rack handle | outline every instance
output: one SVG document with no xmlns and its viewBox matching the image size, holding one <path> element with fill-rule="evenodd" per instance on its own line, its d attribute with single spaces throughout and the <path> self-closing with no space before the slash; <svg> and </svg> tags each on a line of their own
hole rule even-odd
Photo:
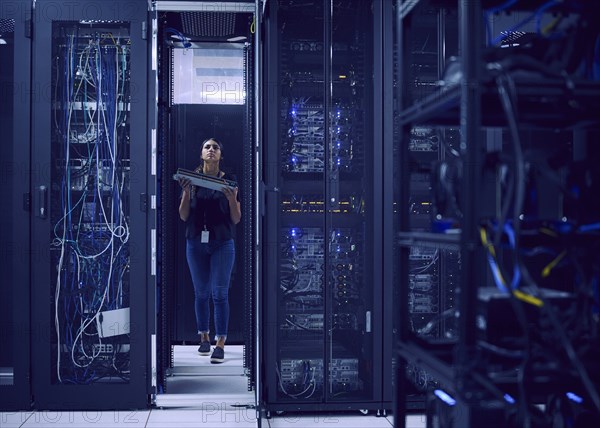
<svg viewBox="0 0 600 428">
<path fill-rule="evenodd" d="M 46 219 L 48 214 L 47 211 L 48 190 L 47 186 L 40 185 L 37 192 L 38 196 L 38 218 Z"/>
</svg>

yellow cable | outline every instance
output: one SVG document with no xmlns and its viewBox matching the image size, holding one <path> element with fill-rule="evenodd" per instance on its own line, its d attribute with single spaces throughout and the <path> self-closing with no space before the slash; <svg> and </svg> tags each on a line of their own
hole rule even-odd
<svg viewBox="0 0 600 428">
<path fill-rule="evenodd" d="M 257 17 L 253 16 L 253 20 L 250 27 L 250 31 L 253 35 L 255 32 L 256 22 L 256 18 Z"/>
<path fill-rule="evenodd" d="M 559 235 L 552 230 L 551 229 L 542 227 L 541 229 L 540 227 L 540 232 L 553 237 L 557 237 Z"/>
<path fill-rule="evenodd" d="M 542 300 L 534 296 L 525 293 L 519 290 L 513 290 L 513 295 L 518 299 L 526 303 L 528 303 L 538 307 L 540 307 L 544 304 Z"/>
<path fill-rule="evenodd" d="M 543 306 L 543 301 L 536 297 L 525 293 L 517 289 L 512 292 L 514 296 L 518 299 L 522 301 L 539 307 Z M 495 260 L 495 252 L 493 246 L 489 243 L 487 239 L 487 235 L 484 228 L 480 228 L 480 234 L 481 240 L 483 244 L 494 258 Z M 502 285 L 506 287 L 506 282 L 502 276 L 501 272 L 497 264 L 497 260 L 493 269 L 496 271 L 498 277 L 502 283 Z"/>
<path fill-rule="evenodd" d="M 481 227 L 480 230 L 480 237 L 483 245 L 487 249 L 494 260 L 494 264 L 492 267 L 490 264 L 490 268 L 493 269 L 497 277 L 500 281 L 502 285 L 506 288 L 506 282 L 500 270 L 495 256 L 495 252 L 494 248 L 492 244 L 488 242 L 486 233 L 485 228 Z"/>
<path fill-rule="evenodd" d="M 487 235 L 485 230 L 482 226 L 482 228 L 480 228 L 480 235 L 481 241 L 484 246 L 490 253 L 494 258 L 496 257 L 495 252 L 495 250 L 492 244 L 488 242 L 487 237 Z"/>
<path fill-rule="evenodd" d="M 551 30 L 553 30 L 556 25 L 561 21 L 563 17 L 562 14 L 558 16 L 554 19 L 554 20 L 545 26 L 541 31 L 542 35 L 546 36 Z"/>
<path fill-rule="evenodd" d="M 566 254 L 566 251 L 563 250 L 561 253 L 546 266 L 542 269 L 542 274 L 541 272 L 542 277 L 547 277 L 549 276 L 551 271 L 560 261 Z"/>
</svg>

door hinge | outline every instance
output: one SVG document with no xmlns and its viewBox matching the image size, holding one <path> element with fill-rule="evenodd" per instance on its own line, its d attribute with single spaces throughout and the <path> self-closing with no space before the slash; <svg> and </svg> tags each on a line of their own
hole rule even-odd
<svg viewBox="0 0 600 428">
<path fill-rule="evenodd" d="M 29 212 L 31 211 L 31 193 L 28 192 L 23 194 L 23 210 Z"/>
<path fill-rule="evenodd" d="M 25 37 L 31 39 L 33 34 L 33 23 L 32 19 L 26 19 L 24 23 L 24 33 Z"/>
<path fill-rule="evenodd" d="M 141 193 L 140 196 L 140 211 L 145 212 L 147 212 L 148 208 L 148 195 L 145 193 Z"/>
<path fill-rule="evenodd" d="M 143 40 L 147 40 L 148 38 L 148 30 L 147 21 L 144 21 L 141 23 L 142 27 L 142 38 Z"/>
</svg>

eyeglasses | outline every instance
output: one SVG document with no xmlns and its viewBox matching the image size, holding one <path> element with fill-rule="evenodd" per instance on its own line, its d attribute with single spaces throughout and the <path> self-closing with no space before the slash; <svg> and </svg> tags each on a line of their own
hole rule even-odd
<svg viewBox="0 0 600 428">
<path fill-rule="evenodd" d="M 212 147 L 213 150 L 220 150 L 220 146 L 217 144 L 206 144 L 204 147 L 204 149 L 208 150 L 209 149 Z"/>
</svg>

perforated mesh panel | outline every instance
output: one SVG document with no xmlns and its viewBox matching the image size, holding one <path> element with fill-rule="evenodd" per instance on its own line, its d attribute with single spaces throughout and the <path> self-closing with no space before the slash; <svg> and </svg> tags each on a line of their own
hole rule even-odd
<svg viewBox="0 0 600 428">
<path fill-rule="evenodd" d="M 14 19 L 0 19 L 0 36 L 1 34 L 14 33 L 15 23 Z"/>
<path fill-rule="evenodd" d="M 197 12 L 183 12 L 181 15 L 183 33 L 192 36 L 227 36 L 235 33 L 236 13 Z"/>
</svg>

